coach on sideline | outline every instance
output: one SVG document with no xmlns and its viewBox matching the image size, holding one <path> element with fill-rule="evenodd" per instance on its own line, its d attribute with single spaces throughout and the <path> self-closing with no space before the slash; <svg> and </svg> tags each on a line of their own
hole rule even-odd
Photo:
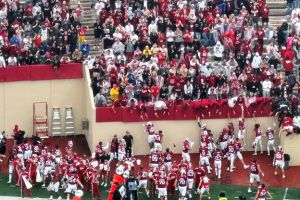
<svg viewBox="0 0 300 200">
<path fill-rule="evenodd" d="M 127 157 L 132 157 L 132 149 L 133 141 L 133 137 L 128 130 L 127 132 L 126 130 L 126 133 L 124 137 L 122 138 L 125 140 L 126 146 L 125 150 L 126 152 L 126 157 L 129 158 Z"/>
</svg>

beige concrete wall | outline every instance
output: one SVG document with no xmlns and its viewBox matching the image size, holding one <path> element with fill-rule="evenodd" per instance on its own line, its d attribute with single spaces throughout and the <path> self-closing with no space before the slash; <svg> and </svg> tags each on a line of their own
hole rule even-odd
<svg viewBox="0 0 300 200">
<path fill-rule="evenodd" d="M 283 134 L 281 137 L 281 142 L 283 145 L 285 153 L 289 154 L 291 158 L 290 165 L 293 166 L 299 166 L 300 164 L 300 135 L 290 135 L 287 137 Z"/>
<path fill-rule="evenodd" d="M 93 127 L 92 142 L 90 145 L 90 147 L 93 152 L 96 145 L 99 141 L 107 142 L 110 141 L 114 134 L 118 134 L 118 136 L 123 136 L 126 130 L 129 130 L 133 136 L 135 141 L 134 147 L 134 151 L 136 155 L 148 154 L 149 150 L 147 142 L 147 136 L 144 131 L 144 127 L 142 122 L 132 123 L 113 122 L 109 123 L 95 123 Z M 174 143 L 176 146 L 176 152 L 181 152 L 182 148 L 182 142 L 185 138 L 189 138 L 195 142 L 192 152 L 197 152 L 199 145 L 199 128 L 197 124 L 196 120 L 190 120 L 188 121 L 154 121 L 155 129 L 158 130 L 162 130 L 164 134 L 163 148 L 172 147 Z M 206 123 L 209 129 L 211 129 L 215 136 L 216 139 L 223 128 L 227 126 L 229 120 L 225 119 L 217 119 L 215 120 L 203 120 L 202 123 Z M 252 131 L 255 123 L 254 119 L 246 119 L 246 125 L 247 133 L 246 138 L 247 146 L 247 150 L 253 150 L 251 146 L 255 136 Z M 257 118 L 256 120 L 262 124 L 262 130 L 266 130 L 268 126 L 273 127 L 274 122 L 274 118 L 265 117 L 267 118 Z M 237 129 L 238 123 L 238 119 L 231 119 Z M 266 148 L 266 139 L 267 138 L 263 137 L 263 143 L 264 151 Z M 276 138 L 276 143 L 279 143 L 279 138 Z"/>
<path fill-rule="evenodd" d="M 70 79 L 68 80 L 35 81 L 24 81 L 18 82 L 0 83 L 0 130 L 6 130 L 10 134 L 15 124 L 18 124 L 22 130 L 25 130 L 27 134 L 31 135 L 33 127 L 33 102 L 48 102 L 48 116 L 50 120 L 52 116 L 52 107 L 57 106 L 61 108 L 62 125 L 64 122 L 64 118 L 65 114 L 64 109 L 66 105 L 71 105 L 74 111 L 75 133 L 81 133 L 81 121 L 85 115 L 85 96 L 84 79 Z"/>
</svg>

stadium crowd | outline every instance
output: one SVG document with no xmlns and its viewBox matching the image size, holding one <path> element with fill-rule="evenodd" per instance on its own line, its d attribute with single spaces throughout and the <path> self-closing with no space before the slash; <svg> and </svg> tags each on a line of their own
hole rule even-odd
<svg viewBox="0 0 300 200">
<path fill-rule="evenodd" d="M 16 0 L 9 1 L 5 0 L 0 2 L 0 49 L 0 67 L 17 66 L 22 65 L 63 63 L 74 62 L 81 62 L 89 50 L 89 46 L 84 40 L 88 27 L 82 26 L 80 20 L 83 14 L 83 8 L 80 3 L 71 5 L 69 0 L 63 1 L 27 1 L 23 3 Z"/>
<path fill-rule="evenodd" d="M 293 72 L 299 60 L 297 52 L 298 46 L 298 36 L 294 29 L 289 30 L 286 20 L 278 29 L 268 26 L 269 16 L 269 10 L 265 1 L 208 1 L 178 1 L 174 2 L 156 1 L 148 1 L 145 6 L 142 1 L 127 1 L 122 8 L 119 0 L 112 4 L 107 1 L 99 1 L 94 5 L 99 18 L 94 25 L 95 47 L 103 46 L 104 53 L 95 58 L 89 57 L 84 63 L 89 66 L 92 79 L 92 86 L 97 106 L 103 106 L 110 105 L 110 100 L 113 102 L 121 100 L 124 107 L 130 100 L 146 102 L 161 100 L 187 100 L 206 99 L 210 98 L 219 100 L 240 95 L 247 97 L 252 96 L 290 96 L 295 85 L 299 87 Z M 282 71 L 284 71 L 285 79 L 283 78 Z"/>
</svg>

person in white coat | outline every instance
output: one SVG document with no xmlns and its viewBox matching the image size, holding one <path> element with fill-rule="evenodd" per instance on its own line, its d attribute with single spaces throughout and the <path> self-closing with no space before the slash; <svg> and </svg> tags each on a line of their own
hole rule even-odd
<svg viewBox="0 0 300 200">
<path fill-rule="evenodd" d="M 270 95 L 270 91 L 272 87 L 272 83 L 268 78 L 266 79 L 263 81 L 262 80 L 262 85 L 263 97 L 269 97 Z"/>
<path fill-rule="evenodd" d="M 219 40 L 214 47 L 213 52 L 214 50 L 214 55 L 215 61 L 221 61 L 221 60 L 223 56 L 224 48 Z"/>
<path fill-rule="evenodd" d="M 260 69 L 262 62 L 261 56 L 260 56 L 258 52 L 256 52 L 254 57 L 253 58 L 252 63 L 251 63 L 254 71 L 254 75 L 255 73 L 256 75 L 260 73 Z"/>
</svg>

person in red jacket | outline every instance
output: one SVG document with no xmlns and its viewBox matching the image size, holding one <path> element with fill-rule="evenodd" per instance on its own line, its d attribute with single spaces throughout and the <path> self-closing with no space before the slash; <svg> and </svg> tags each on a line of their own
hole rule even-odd
<svg viewBox="0 0 300 200">
<path fill-rule="evenodd" d="M 160 90 L 160 87 L 156 85 L 153 85 L 150 90 L 151 90 L 152 102 L 154 102 L 158 101 L 159 94 Z"/>
<path fill-rule="evenodd" d="M 261 15 L 262 19 L 262 25 L 266 24 L 264 25 L 267 27 L 268 26 L 269 18 L 269 9 L 266 4 L 265 6 L 264 4 Z"/>
<path fill-rule="evenodd" d="M 256 33 L 257 40 L 259 44 L 263 45 L 264 36 L 265 36 L 263 28 L 260 26 Z"/>
<path fill-rule="evenodd" d="M 293 73 L 294 65 L 292 59 L 291 61 L 289 57 L 287 57 L 287 58 L 283 60 L 283 68 L 284 66 L 286 76 L 287 76 Z"/>
</svg>

